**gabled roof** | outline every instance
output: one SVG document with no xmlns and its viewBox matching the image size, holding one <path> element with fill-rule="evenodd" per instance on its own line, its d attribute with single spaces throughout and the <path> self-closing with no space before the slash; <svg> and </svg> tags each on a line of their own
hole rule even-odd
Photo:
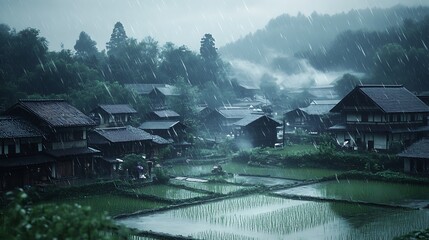
<svg viewBox="0 0 429 240">
<path fill-rule="evenodd" d="M 141 129 L 136 128 L 131 126 L 128 126 L 124 127 L 101 128 L 99 128 L 94 130 L 95 134 L 96 133 L 110 142 L 115 143 L 125 142 L 140 141 L 152 140 L 152 135 Z"/>
<path fill-rule="evenodd" d="M 90 118 L 74 107 L 63 100 L 21 100 L 7 111 L 10 112 L 18 108 L 22 108 L 26 111 L 34 115 L 38 118 L 45 122 L 49 125 L 53 127 L 71 127 L 90 126 L 94 126 L 95 122 Z"/>
<path fill-rule="evenodd" d="M 265 115 L 250 115 L 240 120 L 235 123 L 234 124 L 234 125 L 242 127 L 246 126 L 262 118 L 266 118 L 268 121 L 272 121 L 274 123 L 278 126 L 282 125 L 281 124 L 275 120 Z"/>
<path fill-rule="evenodd" d="M 181 123 L 178 121 L 149 121 L 142 123 L 139 127 L 140 129 L 147 130 L 165 130 L 169 129 L 174 126 Z"/>
<path fill-rule="evenodd" d="M 425 138 L 413 144 L 408 148 L 401 153 L 396 155 L 400 157 L 417 158 L 429 159 L 429 138 Z"/>
<path fill-rule="evenodd" d="M 163 87 L 167 84 L 125 84 L 124 86 L 131 91 L 133 91 L 138 94 L 141 95 L 146 95 L 148 94 L 157 87 Z"/>
<path fill-rule="evenodd" d="M 254 111 L 251 109 L 242 109 L 240 108 L 236 109 L 232 108 L 234 109 L 220 109 L 216 110 L 225 118 L 230 119 L 241 119 L 247 116 L 252 114 Z"/>
<path fill-rule="evenodd" d="M 385 113 L 401 113 L 424 112 L 429 112 L 429 107 L 416 96 L 404 87 L 399 85 L 390 85 L 386 86 L 378 85 L 365 85 L 361 86 L 358 86 L 343 98 L 331 111 L 334 112 L 339 112 L 343 108 L 345 100 L 346 101 L 356 94 L 362 94 L 375 104 L 379 109 Z M 356 103 L 357 107 L 360 103 Z"/>
<path fill-rule="evenodd" d="M 106 113 L 113 114 L 134 114 L 138 112 L 128 104 L 116 104 L 110 105 L 104 104 L 100 104 L 97 106 L 106 112 Z"/>
<path fill-rule="evenodd" d="M 329 114 L 331 109 L 337 104 L 338 104 L 339 100 L 316 100 L 318 101 L 313 101 L 309 106 L 304 108 L 300 108 L 300 109 L 310 115 L 322 115 Z"/>
<path fill-rule="evenodd" d="M 165 84 L 167 85 L 161 87 L 157 87 L 152 91 L 159 92 L 165 96 L 179 96 L 180 94 L 176 92 L 176 87 L 169 85 Z"/>
<path fill-rule="evenodd" d="M 153 113 L 157 116 L 161 118 L 167 118 L 176 117 L 180 117 L 180 115 L 174 111 L 170 110 L 161 110 L 159 111 L 153 111 Z"/>
<path fill-rule="evenodd" d="M 36 127 L 30 123 L 23 119 L 7 116 L 3 116 L 5 117 L 0 117 L 0 139 L 13 138 L 25 138 L 42 137 L 43 135 L 41 131 Z"/>
</svg>

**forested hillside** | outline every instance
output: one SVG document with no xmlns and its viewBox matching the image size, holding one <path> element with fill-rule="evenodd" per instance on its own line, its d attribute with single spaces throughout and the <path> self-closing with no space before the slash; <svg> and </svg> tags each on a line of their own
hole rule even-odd
<svg viewBox="0 0 429 240">
<path fill-rule="evenodd" d="M 373 9 L 353 10 L 349 12 L 332 15 L 314 13 L 307 17 L 301 13 L 296 16 L 292 16 L 285 14 L 271 20 L 264 29 L 259 30 L 221 48 L 220 51 L 222 55 L 228 58 L 238 58 L 258 63 L 266 63 L 266 59 L 271 59 L 275 56 L 292 55 L 298 52 L 307 51 L 322 51 L 326 50 L 337 35 L 348 30 L 354 31 L 358 30 L 373 31 L 378 31 L 385 30 L 391 27 L 400 27 L 405 19 L 410 19 L 416 21 L 422 20 L 429 11 L 429 7 L 412 7 L 397 6 L 389 9 Z"/>
</svg>

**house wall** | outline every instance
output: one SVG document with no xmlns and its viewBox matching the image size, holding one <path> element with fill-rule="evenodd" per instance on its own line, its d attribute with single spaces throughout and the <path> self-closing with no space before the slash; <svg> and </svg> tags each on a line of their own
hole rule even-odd
<svg viewBox="0 0 429 240">
<path fill-rule="evenodd" d="M 360 114 L 347 114 L 347 122 L 360 122 L 361 120 L 362 119 Z"/>
</svg>

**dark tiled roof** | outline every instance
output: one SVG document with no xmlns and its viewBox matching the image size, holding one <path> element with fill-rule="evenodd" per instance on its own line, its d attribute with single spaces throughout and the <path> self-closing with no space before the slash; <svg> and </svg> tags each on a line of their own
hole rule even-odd
<svg viewBox="0 0 429 240">
<path fill-rule="evenodd" d="M 125 142 L 152 140 L 152 135 L 141 129 L 136 128 L 131 126 L 127 126 L 125 127 L 102 128 L 96 129 L 93 131 L 95 132 L 110 142 L 114 143 Z"/>
<path fill-rule="evenodd" d="M 267 118 L 268 121 L 270 121 L 274 122 L 277 126 L 281 125 L 280 123 L 273 119 L 264 115 L 250 115 L 240 120 L 235 123 L 234 124 L 234 125 L 243 127 L 248 125 L 261 118 Z"/>
<path fill-rule="evenodd" d="M 310 104 L 309 106 L 304 108 L 299 108 L 303 111 L 310 115 L 322 115 L 329 114 L 331 109 L 337 104 Z"/>
<path fill-rule="evenodd" d="M 86 147 L 82 147 L 80 148 L 61 149 L 53 150 L 47 150 L 46 153 L 54 157 L 77 156 L 82 155 L 91 155 L 96 153 L 100 153 L 100 151 L 92 148 Z"/>
<path fill-rule="evenodd" d="M 39 154 L 37 155 L 27 156 L 10 158 L 6 159 L 0 159 L 0 167 L 19 167 L 23 166 L 36 165 L 48 163 L 52 163 L 56 160 L 51 157 L 46 155 Z"/>
<path fill-rule="evenodd" d="M 425 104 L 417 97 L 412 93 L 405 88 L 401 86 L 392 86 L 386 87 L 378 86 L 371 86 L 367 87 L 363 86 L 359 88 L 363 93 L 372 99 L 384 112 L 388 113 L 419 112 L 429 112 L 429 107 Z"/>
<path fill-rule="evenodd" d="M 146 95 L 150 93 L 153 90 L 158 87 L 163 87 L 167 85 L 165 84 L 125 84 L 125 88 L 130 89 L 128 90 L 133 91 L 136 93 L 140 95 Z"/>
<path fill-rule="evenodd" d="M 157 135 L 151 135 L 153 136 L 152 141 L 157 144 L 161 145 L 165 145 L 173 143 L 174 141 L 170 139 L 170 140 L 165 139 Z"/>
<path fill-rule="evenodd" d="M 174 111 L 170 110 L 163 110 L 159 111 L 154 111 L 153 113 L 159 117 L 162 118 L 181 117 L 180 116 L 180 115 Z"/>
<path fill-rule="evenodd" d="M 120 114 L 133 113 L 131 114 L 137 113 L 137 111 L 127 104 L 123 104 L 105 105 L 101 105 L 97 105 L 106 112 L 110 114 Z"/>
<path fill-rule="evenodd" d="M 95 122 L 90 118 L 74 107 L 63 100 L 20 100 L 13 108 L 17 106 L 21 106 L 25 109 L 31 113 L 35 115 L 53 127 L 93 126 L 95 125 Z"/>
<path fill-rule="evenodd" d="M 0 117 L 0 138 L 23 138 L 42 137 L 42 132 L 37 128 L 33 125 L 25 120 L 17 118 L 6 116 L 4 117 Z"/>
<path fill-rule="evenodd" d="M 223 117 L 231 119 L 241 119 L 252 114 L 254 111 L 251 109 L 221 109 L 217 110 Z"/>
<path fill-rule="evenodd" d="M 165 96 L 179 96 L 180 94 L 176 92 L 176 87 L 170 85 L 166 85 L 162 87 L 156 87 L 156 90 L 163 94 Z"/>
<path fill-rule="evenodd" d="M 147 130 L 166 130 L 180 123 L 179 121 L 149 121 L 142 123 L 139 127 L 140 129 Z"/>
<path fill-rule="evenodd" d="M 357 94 L 360 92 L 364 95 L 368 97 L 379 109 L 386 113 L 406 113 L 425 112 L 429 112 L 429 107 L 415 95 L 402 86 L 394 85 L 383 86 L 375 85 L 366 85 L 362 86 L 358 86 L 345 97 L 331 110 L 334 111 L 338 111 L 342 109 L 343 103 L 345 100 L 350 98 L 350 96 Z M 356 106 L 359 106 L 359 103 L 355 103 Z"/>
<path fill-rule="evenodd" d="M 429 138 L 425 138 L 413 144 L 408 148 L 401 153 L 396 156 L 402 157 L 415 158 L 420 158 L 429 159 Z"/>
</svg>

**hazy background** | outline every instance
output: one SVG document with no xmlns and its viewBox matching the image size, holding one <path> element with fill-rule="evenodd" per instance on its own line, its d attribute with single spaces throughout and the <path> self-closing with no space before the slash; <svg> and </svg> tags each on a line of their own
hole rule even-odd
<svg viewBox="0 0 429 240">
<path fill-rule="evenodd" d="M 352 9 L 360 9 L 376 7 L 385 8 L 400 4 L 405 6 L 424 5 L 429 5 L 429 1 L 419 0 L 379 0 L 375 1 L 351 0 L 303 0 L 297 1 L 285 0 L 166 0 L 35 0 L 0 0 L 0 23 L 5 23 L 18 31 L 28 27 L 32 27 L 41 30 L 41 36 L 46 37 L 49 42 L 50 50 L 59 50 L 62 43 L 66 49 L 72 49 L 81 31 L 87 32 L 97 43 L 98 50 L 102 50 L 109 39 L 115 22 L 119 21 L 123 23 L 128 36 L 141 40 L 147 36 L 153 36 L 161 45 L 168 41 L 172 42 L 178 45 L 187 45 L 191 50 L 199 51 L 201 37 L 206 33 L 212 33 L 216 40 L 216 46 L 220 47 L 239 38 L 264 27 L 270 19 L 285 13 L 295 16 L 300 12 L 307 15 L 313 12 L 332 14 L 342 12 L 346 12 Z"/>
</svg>

